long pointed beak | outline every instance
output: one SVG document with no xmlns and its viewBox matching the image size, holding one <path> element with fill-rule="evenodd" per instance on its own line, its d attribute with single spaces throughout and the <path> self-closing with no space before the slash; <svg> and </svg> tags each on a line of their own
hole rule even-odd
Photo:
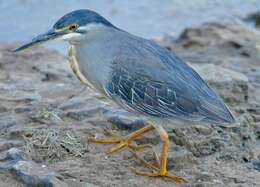
<svg viewBox="0 0 260 187">
<path fill-rule="evenodd" d="M 23 50 L 33 47 L 42 43 L 45 42 L 59 38 L 59 37 L 64 35 L 65 34 L 67 33 L 63 32 L 57 32 L 53 29 L 52 29 L 47 32 L 43 34 L 41 34 L 34 38 L 29 42 L 21 46 L 14 50 L 14 52 L 22 51 Z"/>
</svg>

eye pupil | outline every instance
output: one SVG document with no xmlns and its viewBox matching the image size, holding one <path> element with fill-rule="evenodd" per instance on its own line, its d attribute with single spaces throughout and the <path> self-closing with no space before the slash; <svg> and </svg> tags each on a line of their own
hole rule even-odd
<svg viewBox="0 0 260 187">
<path fill-rule="evenodd" d="M 77 25 L 71 25 L 69 29 L 71 30 L 75 30 L 77 27 Z"/>
</svg>

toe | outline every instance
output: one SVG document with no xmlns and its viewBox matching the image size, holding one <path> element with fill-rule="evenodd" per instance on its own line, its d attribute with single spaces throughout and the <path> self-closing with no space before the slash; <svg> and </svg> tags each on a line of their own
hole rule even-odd
<svg viewBox="0 0 260 187">
<path fill-rule="evenodd" d="M 177 183 L 178 184 L 184 183 L 188 183 L 188 181 L 181 177 L 171 174 L 167 172 L 165 176 L 166 177 L 171 179 Z"/>
</svg>

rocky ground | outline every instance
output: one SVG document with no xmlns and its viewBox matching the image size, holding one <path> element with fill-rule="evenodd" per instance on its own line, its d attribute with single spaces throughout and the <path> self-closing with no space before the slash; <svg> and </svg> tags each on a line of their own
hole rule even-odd
<svg viewBox="0 0 260 187">
<path fill-rule="evenodd" d="M 131 157 L 131 153 L 126 150 L 108 157 L 104 153 L 110 145 L 100 145 L 88 143 L 87 139 L 92 136 L 102 136 L 102 129 L 108 129 L 120 135 L 125 135 L 145 125 L 135 117 L 110 103 L 100 95 L 81 85 L 72 73 L 65 57 L 54 51 L 43 48 L 37 48 L 16 54 L 11 52 L 18 44 L 1 44 L 0 46 L 0 171 L 0 186 L 119 186 L 147 186 L 152 187 L 177 185 L 167 179 L 136 176 L 129 170 L 129 165 L 144 170 L 146 169 Z M 250 186 L 260 186 L 260 41 L 260 32 L 241 24 L 229 24 L 209 23 L 196 28 L 186 29 L 177 40 L 169 36 L 156 41 L 161 45 L 176 52 L 189 63 L 216 89 L 231 108 L 238 121 L 235 127 L 229 128 L 199 125 L 177 129 L 166 127 L 171 141 L 168 169 L 190 181 L 182 187 L 225 186 L 239 187 Z M 153 132 L 135 142 L 139 144 L 152 143 L 155 151 L 159 152 L 161 144 L 158 135 Z M 140 154 L 149 161 L 153 159 L 150 148 Z"/>
</svg>

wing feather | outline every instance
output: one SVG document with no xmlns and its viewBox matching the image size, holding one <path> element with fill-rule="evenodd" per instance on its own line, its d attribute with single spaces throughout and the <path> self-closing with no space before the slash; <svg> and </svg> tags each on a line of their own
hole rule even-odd
<svg viewBox="0 0 260 187">
<path fill-rule="evenodd" d="M 135 50 L 122 50 L 117 54 L 117 58 L 113 61 L 111 69 L 111 76 L 106 87 L 106 93 L 117 101 L 124 107 L 138 112 L 145 115 L 162 118 L 175 118 L 194 121 L 201 121 L 217 123 L 233 122 L 234 118 L 226 106 L 219 97 L 195 71 L 174 54 L 158 46 L 154 43 L 147 40 L 140 41 L 137 39 L 129 43 L 128 47 L 132 45 Z"/>
</svg>

